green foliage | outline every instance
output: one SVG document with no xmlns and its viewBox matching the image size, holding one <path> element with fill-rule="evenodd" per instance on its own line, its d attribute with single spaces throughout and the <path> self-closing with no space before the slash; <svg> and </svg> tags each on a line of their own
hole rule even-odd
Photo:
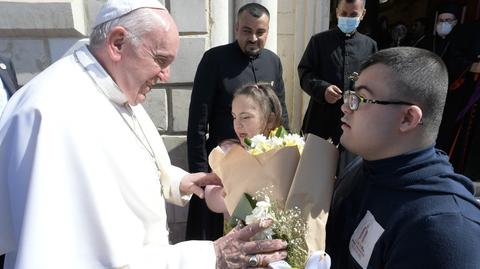
<svg viewBox="0 0 480 269">
<path fill-rule="evenodd" d="M 276 130 L 275 132 L 275 136 L 279 138 L 283 138 L 284 136 L 288 135 L 288 132 L 286 130 L 283 126 L 279 126 Z"/>
<path fill-rule="evenodd" d="M 249 194 L 245 193 L 241 198 L 234 211 L 228 223 L 229 227 L 235 227 L 237 224 L 239 220 L 245 221 L 246 216 L 251 214 L 253 210 L 256 206 L 256 201 Z"/>
<path fill-rule="evenodd" d="M 273 225 L 274 238 L 285 240 L 288 244 L 287 250 L 288 256 L 286 260 L 292 267 L 299 268 L 304 268 L 308 255 L 308 250 L 305 239 L 305 235 L 308 227 L 301 217 L 301 212 L 299 208 L 285 210 L 278 207 L 275 203 L 272 208 L 275 217 L 275 221 Z"/>
<path fill-rule="evenodd" d="M 252 146 L 252 142 L 251 139 L 247 138 L 246 139 L 245 137 L 244 142 L 248 147 L 251 147 Z"/>
<path fill-rule="evenodd" d="M 288 244 L 287 248 L 288 256 L 286 260 L 294 269 L 303 269 L 308 257 L 308 250 L 305 239 L 305 235 L 307 231 L 307 227 L 306 223 L 301 216 L 301 211 L 299 208 L 289 209 L 284 209 L 284 205 L 275 201 L 272 201 L 270 209 L 274 218 L 274 222 L 272 227 L 274 239 L 281 239 L 287 242 Z M 257 201 L 264 201 L 267 197 L 271 196 L 271 191 L 267 188 L 257 191 L 255 198 L 245 193 L 235 209 L 229 222 L 225 225 L 224 230 L 226 233 L 236 226 L 239 220 L 245 221 L 246 216 L 251 214 L 256 205 Z"/>
</svg>

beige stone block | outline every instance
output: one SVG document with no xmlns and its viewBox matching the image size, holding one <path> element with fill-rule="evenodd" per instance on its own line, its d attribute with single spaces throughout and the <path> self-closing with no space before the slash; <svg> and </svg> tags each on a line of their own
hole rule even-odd
<svg viewBox="0 0 480 269">
<path fill-rule="evenodd" d="M 189 36 L 187 37 L 181 37 L 179 51 L 177 56 L 171 67 L 169 83 L 189 83 L 193 82 L 194 76 L 198 65 L 205 50 L 206 46 L 206 36 Z"/>
<path fill-rule="evenodd" d="M 52 38 L 48 40 L 49 46 L 49 50 L 52 62 L 54 62 L 58 60 L 63 57 L 66 52 L 74 45 L 80 40 L 77 38 Z"/>
<path fill-rule="evenodd" d="M 88 35 L 88 32 L 83 0 L 30 1 L 20 0 L 13 0 L 6 2 L 4 1 L 0 2 L 0 36 L 16 36 L 39 37 L 82 37 Z"/>
<path fill-rule="evenodd" d="M 36 75 L 48 67 L 52 62 L 49 55 L 45 40 L 41 39 L 29 39 L 7 38 L 2 38 L 0 41 L 0 54 L 11 58 L 16 70 L 19 84 L 24 85 Z"/>
<path fill-rule="evenodd" d="M 166 131 L 168 128 L 168 121 L 167 114 L 168 108 L 166 90 L 164 89 L 160 89 L 154 88 L 147 96 L 145 101 L 143 104 L 144 107 L 157 128 L 161 131 Z"/>
<path fill-rule="evenodd" d="M 298 75 L 297 70 L 297 65 L 295 62 L 295 51 L 291 49 L 293 46 L 294 40 L 294 36 L 290 35 L 279 35 L 278 40 L 278 54 L 281 59 L 283 67 L 283 76 L 285 88 L 285 95 L 287 110 L 289 113 L 289 117 L 291 120 L 291 114 L 293 110 L 293 102 L 295 90 L 295 79 Z"/>
<path fill-rule="evenodd" d="M 186 226 L 186 222 L 176 222 L 172 223 L 169 223 L 169 239 L 171 244 L 174 244 L 185 241 Z"/>
<path fill-rule="evenodd" d="M 295 14 L 291 13 L 279 13 L 278 16 L 278 34 L 281 35 L 287 34 L 291 35 L 295 34 Z M 278 40 L 278 46 L 280 46 L 280 40 Z"/>
<path fill-rule="evenodd" d="M 186 136 L 178 136 L 164 135 L 162 137 L 170 157 L 171 162 L 172 164 L 181 168 L 188 171 L 187 156 L 187 151 Z"/>
<path fill-rule="evenodd" d="M 166 205 L 167 219 L 169 231 L 169 239 L 170 243 L 175 244 L 181 242 L 185 240 L 186 226 L 188 215 L 188 204 L 184 207 L 178 206 L 168 203 Z"/>
<path fill-rule="evenodd" d="M 186 132 L 188 125 L 189 107 L 191 95 L 191 90 L 181 89 L 172 89 L 172 113 L 171 117 L 173 125 L 173 132 Z"/>
<path fill-rule="evenodd" d="M 295 7 L 296 1 L 288 0 L 278 0 L 278 12 L 281 13 L 294 13 L 295 11 Z"/>
<path fill-rule="evenodd" d="M 171 13 L 177 24 L 180 33 L 207 33 L 207 23 L 208 13 L 206 0 L 175 0 L 170 2 Z"/>
</svg>

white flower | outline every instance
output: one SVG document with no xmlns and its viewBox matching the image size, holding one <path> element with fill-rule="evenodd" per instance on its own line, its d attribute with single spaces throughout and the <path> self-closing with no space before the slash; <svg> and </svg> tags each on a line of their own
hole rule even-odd
<svg viewBox="0 0 480 269">
<path fill-rule="evenodd" d="M 305 269 L 329 269 L 331 265 L 331 260 L 329 255 L 323 251 L 316 251 L 310 255 L 305 266 Z"/>
<path fill-rule="evenodd" d="M 260 135 L 256 135 L 250 139 L 252 143 L 251 146 L 253 148 L 257 147 L 257 145 L 259 145 L 265 142 L 267 139 L 264 135 L 258 134 Z"/>
<path fill-rule="evenodd" d="M 248 148 L 249 153 L 253 155 L 258 155 L 267 152 L 271 150 L 278 149 L 287 146 L 297 146 L 301 154 L 305 143 L 304 138 L 297 134 L 284 134 L 280 137 L 278 137 L 274 134 L 277 133 L 273 131 L 268 138 L 263 135 L 257 135 L 250 139 L 251 144 Z"/>
<path fill-rule="evenodd" d="M 273 137 L 270 139 L 272 146 L 274 146 L 276 148 L 283 147 L 284 145 L 284 139 L 282 138 L 277 137 Z"/>
<path fill-rule="evenodd" d="M 246 216 L 245 220 L 246 224 L 258 223 L 264 220 L 269 219 L 274 219 L 274 217 L 272 213 L 271 212 L 271 206 L 270 199 L 266 196 L 264 201 L 257 201 L 256 206 L 253 210 L 251 215 Z M 273 232 L 272 228 L 268 228 L 262 232 L 258 233 L 255 237 L 256 240 L 267 239 L 272 239 L 273 233 Z"/>
</svg>

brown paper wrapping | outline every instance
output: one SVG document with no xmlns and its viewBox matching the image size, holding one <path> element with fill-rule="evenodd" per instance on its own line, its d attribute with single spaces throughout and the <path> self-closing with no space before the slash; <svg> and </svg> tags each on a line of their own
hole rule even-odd
<svg viewBox="0 0 480 269">
<path fill-rule="evenodd" d="M 263 188 L 273 186 L 271 199 L 284 203 L 290 189 L 290 187 L 300 156 L 297 146 L 286 147 L 274 150 L 255 156 L 252 155 L 239 145 L 233 145 L 225 155 L 222 149 L 218 147 L 213 150 L 209 157 L 209 162 L 212 169 L 222 180 L 226 194 L 225 199 L 225 203 L 228 211 L 231 215 L 243 194 L 247 193 L 254 196 L 257 191 Z"/>
<path fill-rule="evenodd" d="M 209 162 L 212 169 L 222 180 L 226 194 L 225 199 L 227 209 L 231 215 L 242 196 L 246 192 L 253 196 L 260 189 L 273 186 L 271 199 L 285 204 L 287 208 L 299 207 L 308 226 L 308 232 L 306 236 L 307 245 L 310 252 L 317 250 L 325 250 L 325 227 L 329 209 L 338 157 L 338 151 L 334 145 L 314 135 L 309 134 L 301 157 L 296 146 L 277 149 L 256 156 L 250 155 L 241 145 L 233 145 L 226 154 L 220 147 L 214 148 L 209 157 Z"/>
<path fill-rule="evenodd" d="M 308 134 L 303 153 L 300 160 L 292 183 L 290 189 L 286 203 L 286 208 L 292 208 L 296 206 L 300 208 L 304 218 L 307 222 L 307 231 L 306 240 L 309 251 L 325 250 L 325 231 L 333 188 L 338 158 L 338 150 L 334 145 L 319 137 L 311 134 Z"/>
</svg>

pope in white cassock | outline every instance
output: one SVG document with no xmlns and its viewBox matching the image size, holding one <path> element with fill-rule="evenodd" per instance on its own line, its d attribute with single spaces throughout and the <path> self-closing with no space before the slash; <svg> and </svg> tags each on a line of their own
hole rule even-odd
<svg viewBox="0 0 480 269">
<path fill-rule="evenodd" d="M 248 242 L 250 237 L 272 223 L 268 222 L 246 227 L 212 242 L 208 241 L 189 241 L 169 246 L 166 224 L 165 200 L 182 206 L 191 198 L 191 192 L 203 196 L 202 185 L 219 183 L 214 174 L 190 174 L 170 164 L 168 154 L 156 128 L 141 105 L 153 85 L 168 78 L 170 65 L 176 56 L 179 40 L 176 25 L 166 9 L 155 0 L 110 0 L 101 8 L 89 44 L 55 63 L 24 86 L 9 102 L 0 120 L 0 254 L 6 253 L 5 268 L 34 269 L 77 268 L 223 268 L 266 267 L 267 263 L 285 258 L 285 242 L 278 240 Z"/>
</svg>

